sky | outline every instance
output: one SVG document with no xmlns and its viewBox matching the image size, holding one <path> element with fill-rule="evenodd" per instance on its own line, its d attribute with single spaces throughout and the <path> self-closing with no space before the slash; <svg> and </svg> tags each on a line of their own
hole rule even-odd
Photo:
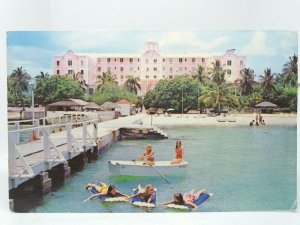
<svg viewBox="0 0 300 225">
<path fill-rule="evenodd" d="M 53 56 L 58 55 L 62 55 L 68 50 L 72 50 L 76 53 L 133 53 L 142 54 L 145 50 L 145 42 L 151 40 L 158 42 L 161 53 L 194 53 L 214 55 L 224 54 L 227 49 L 236 49 L 236 54 L 246 56 L 246 66 L 254 70 L 257 79 L 260 74 L 261 76 L 266 68 L 271 68 L 272 73 L 281 73 L 283 66 L 293 54 L 298 52 L 298 36 L 297 32 L 291 31 L 228 31 L 178 30 L 108 30 L 94 31 L 90 31 L 45 31 L 41 32 L 29 31 L 15 31 L 7 32 L 7 71 L 8 75 L 15 69 L 22 66 L 32 77 L 37 75 L 42 71 L 52 74 L 52 66 Z"/>
</svg>

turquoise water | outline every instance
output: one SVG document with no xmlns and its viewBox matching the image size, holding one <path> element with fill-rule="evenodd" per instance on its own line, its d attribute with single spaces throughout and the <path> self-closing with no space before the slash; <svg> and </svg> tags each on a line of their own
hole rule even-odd
<svg viewBox="0 0 300 225">
<path fill-rule="evenodd" d="M 115 184 L 120 191 L 129 194 L 134 187 L 139 184 L 144 185 L 148 183 L 154 184 L 158 190 L 158 202 L 169 200 L 174 192 L 184 192 L 194 188 L 198 189 L 205 187 L 208 192 L 213 192 L 214 196 L 201 206 L 197 211 L 256 211 L 285 210 L 296 209 L 296 126 L 237 127 L 224 127 L 208 126 L 206 127 L 161 127 L 169 134 L 169 139 L 161 140 L 120 141 L 114 144 L 112 148 L 101 156 L 98 160 L 88 164 L 84 169 L 75 173 L 61 186 L 56 190 L 38 200 L 31 208 L 31 212 L 143 212 L 147 210 L 124 203 L 102 203 L 98 200 L 92 200 L 86 203 L 80 203 L 90 195 L 84 188 L 88 182 L 96 183 L 102 181 Z M 185 159 L 190 163 L 185 176 L 168 177 L 174 185 L 167 184 L 161 177 L 130 178 L 110 177 L 106 161 L 110 159 L 130 160 L 135 158 L 141 154 L 146 143 L 151 143 L 155 152 L 155 160 L 169 160 L 174 158 L 175 139 L 182 139 L 185 152 Z M 149 212 L 179 212 L 159 206 Z"/>
</svg>

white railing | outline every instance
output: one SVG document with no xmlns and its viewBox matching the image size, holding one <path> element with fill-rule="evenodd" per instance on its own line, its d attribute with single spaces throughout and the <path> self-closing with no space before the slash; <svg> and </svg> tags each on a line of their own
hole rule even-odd
<svg viewBox="0 0 300 225">
<path fill-rule="evenodd" d="M 57 155 L 56 159 L 54 159 L 55 162 L 60 163 L 66 161 L 65 157 L 60 150 L 56 146 L 51 138 L 51 132 L 54 128 L 58 128 L 65 127 L 66 133 L 66 137 L 67 151 L 69 156 L 73 152 L 82 152 L 87 150 L 87 146 L 95 146 L 97 142 L 98 132 L 98 118 L 93 120 L 87 120 L 79 122 L 62 124 L 56 124 L 45 126 L 39 126 L 30 128 L 22 129 L 17 129 L 20 125 L 17 123 L 15 123 L 16 130 L 10 131 L 8 132 L 9 150 L 9 170 L 10 178 L 23 177 L 31 177 L 36 176 L 32 168 L 29 163 L 26 159 L 24 154 L 20 150 L 20 134 L 24 132 L 32 132 L 37 131 L 37 133 L 42 133 L 43 150 L 44 154 L 42 161 L 46 163 L 53 160 L 51 160 L 51 149 L 53 149 Z M 77 137 L 83 140 L 83 144 L 81 147 L 77 140 L 72 133 L 72 127 L 77 124 L 82 125 L 82 137 Z M 25 169 L 21 172 L 17 171 L 17 161 L 18 159 L 22 161 Z M 92 124 L 93 128 L 93 135 L 88 132 L 87 126 Z M 41 151 L 37 149 L 37 151 L 33 151 L 29 153 L 29 155 Z"/>
</svg>

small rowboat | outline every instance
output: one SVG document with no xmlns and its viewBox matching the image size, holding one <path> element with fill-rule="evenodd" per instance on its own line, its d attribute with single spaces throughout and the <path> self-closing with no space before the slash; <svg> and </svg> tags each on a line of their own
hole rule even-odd
<svg viewBox="0 0 300 225">
<path fill-rule="evenodd" d="M 108 167 L 111 174 L 117 176 L 123 175 L 126 176 L 160 176 L 159 172 L 164 175 L 180 175 L 184 173 L 188 165 L 188 162 L 184 162 L 179 164 L 172 164 L 172 166 L 170 161 L 156 161 L 154 165 L 153 166 L 147 165 L 145 165 L 144 161 L 123 161 L 119 160 L 119 161 L 108 160 Z"/>
</svg>

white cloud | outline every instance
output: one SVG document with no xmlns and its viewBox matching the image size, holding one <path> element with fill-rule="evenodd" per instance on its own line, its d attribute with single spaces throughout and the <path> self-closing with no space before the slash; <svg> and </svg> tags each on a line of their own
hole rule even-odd
<svg viewBox="0 0 300 225">
<path fill-rule="evenodd" d="M 267 34 L 264 32 L 260 31 L 256 31 L 253 35 L 249 44 L 245 46 L 242 50 L 242 53 L 248 55 L 265 55 L 270 56 L 275 54 L 276 52 L 275 48 L 267 46 Z"/>
<path fill-rule="evenodd" d="M 180 49 L 184 49 L 189 52 L 210 52 L 216 49 L 228 41 L 227 37 L 223 36 L 221 36 L 213 38 L 209 41 L 205 41 L 200 38 L 192 31 L 171 31 L 173 32 L 169 32 L 163 33 L 161 38 L 159 42 L 162 48 L 171 49 L 171 48 L 175 50 Z"/>
<path fill-rule="evenodd" d="M 52 63 L 53 57 L 55 54 L 55 52 L 51 50 L 48 50 L 30 46 L 8 46 L 7 49 L 7 70 L 8 74 L 9 74 L 18 67 L 23 67 L 31 76 L 35 76 L 39 74 L 40 72 L 41 71 L 51 73 L 52 69 Z"/>
</svg>

